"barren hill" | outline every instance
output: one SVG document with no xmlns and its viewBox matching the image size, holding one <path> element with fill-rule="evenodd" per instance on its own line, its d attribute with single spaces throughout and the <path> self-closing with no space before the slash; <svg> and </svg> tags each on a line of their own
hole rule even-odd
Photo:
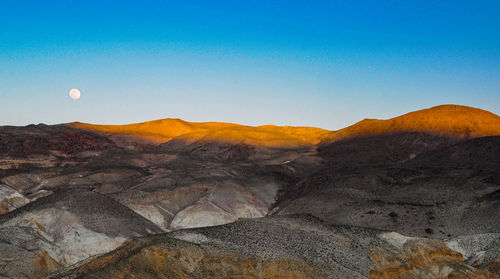
<svg viewBox="0 0 500 279">
<path fill-rule="evenodd" d="M 111 135 L 115 134 L 132 136 L 158 143 L 166 142 L 175 138 L 190 143 L 197 141 L 223 142 L 235 144 L 242 143 L 268 147 L 284 147 L 291 148 L 317 144 L 330 132 L 319 128 L 307 127 L 299 127 L 266 125 L 257 127 L 246 126 L 235 124 L 216 122 L 210 122 L 200 123 L 188 122 L 178 119 L 165 119 L 135 124 L 125 125 L 95 125 L 75 122 L 67 125 L 90 131 L 95 131 Z"/>
<path fill-rule="evenodd" d="M 368 136 L 386 134 L 405 132 L 419 132 L 445 136 L 466 137 L 476 137 L 500 135 L 500 117 L 488 111 L 470 107 L 457 105 L 442 105 L 409 113 L 388 120 L 366 119 L 333 133 L 326 139 L 324 143 L 329 143 L 343 139 Z"/>
<path fill-rule="evenodd" d="M 344 139 L 404 132 L 420 132 L 444 136 L 463 137 L 475 137 L 500 135 L 500 117 L 488 111 L 465 106 L 453 105 L 443 105 L 413 112 L 387 120 L 365 119 L 353 125 L 337 131 L 332 131 L 311 127 L 300 127 L 267 125 L 255 127 L 221 122 L 207 122 L 201 123 L 189 122 L 178 119 L 165 119 L 126 125 L 97 125 L 75 122 L 66 125 L 86 130 L 98 132 L 110 135 L 123 135 L 157 143 L 162 143 L 174 139 L 188 143 L 199 141 L 208 142 L 220 142 L 232 144 L 237 144 L 241 143 L 259 146 L 279 148 L 295 148 L 303 146 L 312 146 L 320 144 L 326 144 Z"/>
</svg>

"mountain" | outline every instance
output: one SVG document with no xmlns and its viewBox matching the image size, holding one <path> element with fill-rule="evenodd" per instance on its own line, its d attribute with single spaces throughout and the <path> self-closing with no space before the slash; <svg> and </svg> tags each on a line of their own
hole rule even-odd
<svg viewBox="0 0 500 279">
<path fill-rule="evenodd" d="M 323 129 L 308 127 L 295 127 L 285 126 L 281 127 L 272 125 L 253 127 L 227 123 L 213 122 L 198 123 L 188 122 L 178 119 L 163 119 L 159 120 L 129 125 L 95 125 L 83 123 L 69 123 L 68 126 L 74 127 L 90 131 L 95 131 L 111 135 L 126 135 L 159 143 L 168 141 L 174 139 L 191 143 L 197 141 L 205 141 L 222 142 L 234 144 L 242 143 L 260 146 L 271 147 L 287 147 L 289 148 L 314 145 L 320 142 L 329 132 Z"/>
<path fill-rule="evenodd" d="M 500 275 L 498 247 L 500 200 L 500 117 L 483 110 L 460 106 L 447 105 L 413 112 L 387 120 L 365 120 L 339 131 L 329 131 L 317 128 L 267 125 L 256 127 L 225 123 L 192 123 L 176 119 L 167 119 L 128 125 L 96 125 L 80 123 L 0 127 L 0 215 L 0 276 L 11 278 L 39 278 L 50 274 L 67 278 L 104 278 L 108 277 L 153 278 L 175 274 L 182 278 L 221 278 L 235 276 L 256 278 L 348 278 L 494 278 Z"/>
<path fill-rule="evenodd" d="M 188 122 L 178 119 L 164 119 L 141 123 L 125 125 L 95 125 L 76 122 L 67 125 L 90 131 L 95 131 L 111 135 L 127 135 L 150 140 L 154 142 L 165 142 L 179 137 L 189 142 L 200 140 L 205 140 L 235 143 L 245 143 L 275 147 L 292 147 L 309 144 L 314 145 L 321 143 L 329 143 L 343 139 L 403 132 L 420 132 L 439 135 L 462 137 L 476 137 L 496 135 L 500 135 L 500 117 L 488 111 L 465 106 L 453 105 L 443 105 L 417 111 L 386 120 L 368 119 L 363 120 L 353 125 L 337 131 L 329 131 L 317 128 L 266 125 L 255 127 L 219 122 L 208 122 L 202 123 Z"/>
<path fill-rule="evenodd" d="M 500 135 L 500 117 L 490 112 L 483 110 L 466 106 L 452 105 L 442 105 L 409 113 L 393 118 L 387 120 L 367 119 L 361 121 L 353 125 L 335 132 L 326 139 L 324 143 L 329 143 L 343 139 L 406 132 L 417 132 L 445 136 L 465 138 Z"/>
</svg>

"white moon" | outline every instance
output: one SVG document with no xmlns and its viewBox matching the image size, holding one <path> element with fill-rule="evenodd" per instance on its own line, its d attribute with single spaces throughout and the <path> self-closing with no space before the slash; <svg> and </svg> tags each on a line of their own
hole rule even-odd
<svg viewBox="0 0 500 279">
<path fill-rule="evenodd" d="M 69 91 L 69 96 L 74 100 L 78 100 L 81 96 L 81 91 L 78 89 L 74 88 Z"/>
</svg>

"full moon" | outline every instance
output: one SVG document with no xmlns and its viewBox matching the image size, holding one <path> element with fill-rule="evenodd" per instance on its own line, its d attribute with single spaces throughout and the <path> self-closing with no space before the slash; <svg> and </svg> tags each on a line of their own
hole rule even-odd
<svg viewBox="0 0 500 279">
<path fill-rule="evenodd" d="M 74 100 L 78 100 L 81 96 L 81 92 L 80 90 L 75 88 L 76 89 L 71 89 L 69 92 L 69 96 Z"/>
</svg>

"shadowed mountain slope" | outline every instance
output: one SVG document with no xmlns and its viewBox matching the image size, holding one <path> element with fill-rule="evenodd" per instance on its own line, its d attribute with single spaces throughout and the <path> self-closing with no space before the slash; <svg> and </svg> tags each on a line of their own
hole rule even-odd
<svg viewBox="0 0 500 279">
<path fill-rule="evenodd" d="M 273 211 L 278 214 L 308 213 L 321 218 L 332 224 L 342 224 L 390 230 L 413 236 L 431 236 L 437 238 L 444 238 L 455 235 L 500 232 L 500 223 L 495 220 L 500 220 L 499 180 L 500 170 L 500 136 L 471 139 L 436 150 L 424 152 L 412 159 L 403 161 L 375 160 L 370 163 L 351 161 L 347 163 L 335 162 L 306 178 L 283 192 Z"/>
<path fill-rule="evenodd" d="M 38 125 L 30 125 L 25 127 L 7 126 L 0 126 L 0 153 L 2 157 L 21 158 L 36 155 L 58 155 L 63 156 L 73 154 L 84 151 L 99 150 L 111 148 L 115 146 L 111 140 L 105 136 L 83 130 L 62 125 L 48 125 L 40 124 Z"/>
<path fill-rule="evenodd" d="M 383 164 L 401 162 L 414 158 L 419 154 L 435 150 L 460 142 L 464 138 L 453 137 L 420 132 L 397 132 L 342 139 L 329 144 L 324 144 L 318 148 L 318 155 L 325 160 L 327 166 L 331 167 L 363 165 Z"/>
<path fill-rule="evenodd" d="M 500 136 L 491 136 L 489 137 L 482 137 L 460 142 L 454 145 L 448 147 L 425 153 L 411 161 L 408 162 L 408 165 L 423 166 L 434 166 L 463 168 L 480 169 L 490 169 L 495 170 L 500 164 Z"/>
</svg>

